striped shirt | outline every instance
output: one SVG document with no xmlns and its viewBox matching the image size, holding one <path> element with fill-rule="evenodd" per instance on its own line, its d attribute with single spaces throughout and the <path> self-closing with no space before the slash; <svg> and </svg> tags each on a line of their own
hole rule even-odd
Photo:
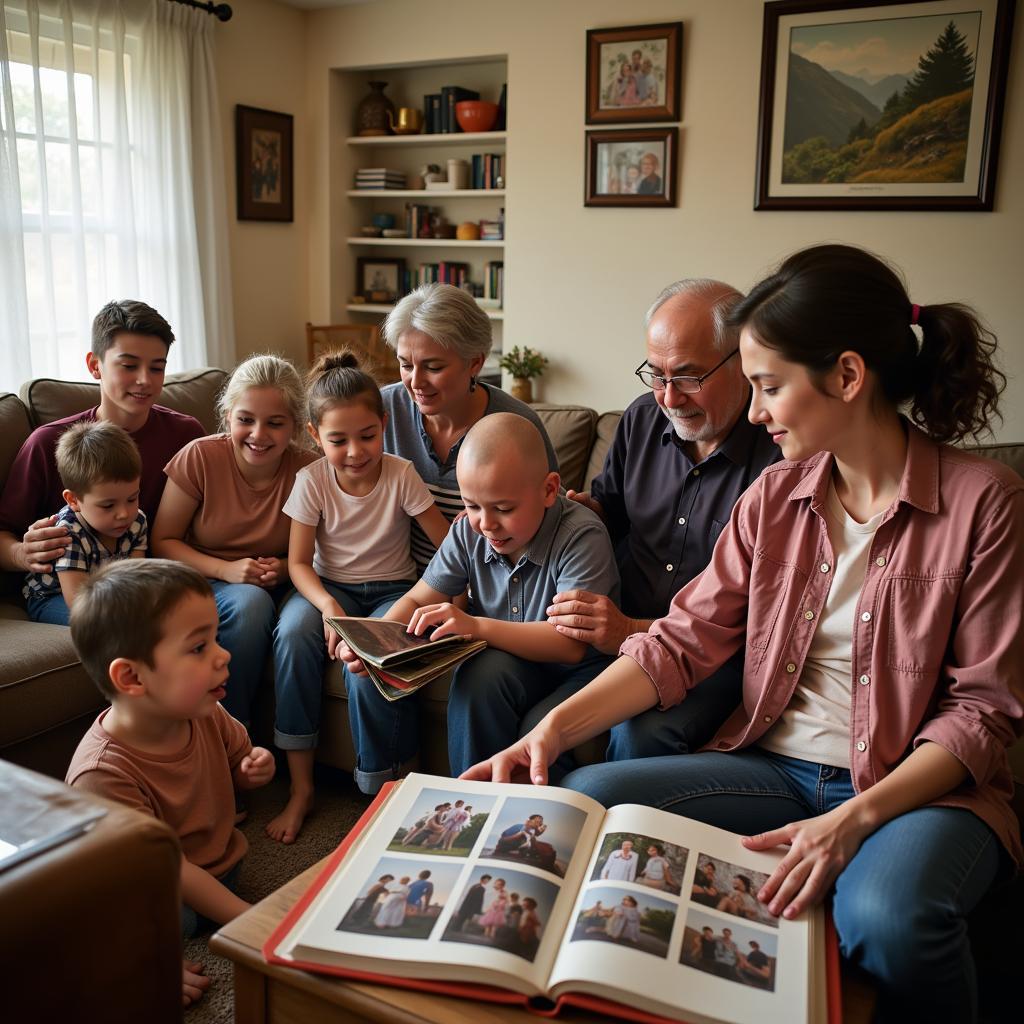
<svg viewBox="0 0 1024 1024">
<path fill-rule="evenodd" d="M 385 412 L 388 418 L 384 434 L 385 451 L 411 461 L 433 497 L 437 506 L 449 522 L 464 508 L 456 475 L 456 460 L 464 438 L 459 438 L 442 464 L 424 427 L 422 415 L 405 386 L 398 382 L 382 388 Z M 558 471 L 557 457 L 539 416 L 527 405 L 503 391 L 480 383 L 489 398 L 484 415 L 503 412 L 515 413 L 533 422 L 541 432 L 548 455 L 550 471 Z M 412 522 L 411 551 L 419 572 L 423 571 L 436 549 L 416 522 Z"/>
</svg>

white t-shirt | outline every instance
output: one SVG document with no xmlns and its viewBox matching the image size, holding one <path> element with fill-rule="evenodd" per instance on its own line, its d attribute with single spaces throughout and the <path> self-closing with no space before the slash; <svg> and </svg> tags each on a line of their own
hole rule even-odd
<svg viewBox="0 0 1024 1024">
<path fill-rule="evenodd" d="M 853 628 L 859 597 L 864 584 L 870 548 L 884 511 L 862 524 L 850 517 L 830 483 L 825 509 L 829 539 L 833 549 L 832 582 L 792 699 L 774 727 L 760 739 L 759 746 L 776 753 L 845 769 L 850 768 L 850 705 Z"/>
<path fill-rule="evenodd" d="M 417 571 L 410 553 L 410 520 L 433 505 L 433 498 L 409 461 L 384 453 L 380 477 L 372 492 L 364 496 L 349 495 L 338 484 L 333 468 L 325 457 L 299 471 L 283 511 L 295 521 L 317 528 L 313 568 L 322 577 L 340 583 L 358 583 L 393 580 L 415 580 Z"/>
</svg>

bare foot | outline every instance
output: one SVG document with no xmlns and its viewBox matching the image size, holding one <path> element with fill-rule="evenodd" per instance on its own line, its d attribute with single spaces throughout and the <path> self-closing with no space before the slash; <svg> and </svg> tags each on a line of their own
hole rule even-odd
<svg viewBox="0 0 1024 1024">
<path fill-rule="evenodd" d="M 198 961 L 185 961 L 183 963 L 183 971 L 182 1006 L 187 1007 L 199 1001 L 204 993 L 209 987 L 211 983 L 210 979 L 204 975 L 204 966 Z"/>
<path fill-rule="evenodd" d="M 269 837 L 286 845 L 292 844 L 298 836 L 305 818 L 313 810 L 313 792 L 293 792 L 281 813 L 275 817 L 266 825 L 265 830 Z"/>
</svg>

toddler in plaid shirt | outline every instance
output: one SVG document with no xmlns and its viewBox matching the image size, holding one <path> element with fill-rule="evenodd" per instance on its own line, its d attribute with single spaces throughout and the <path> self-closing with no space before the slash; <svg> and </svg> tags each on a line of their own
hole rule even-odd
<svg viewBox="0 0 1024 1024">
<path fill-rule="evenodd" d="M 30 618 L 36 621 L 67 625 L 71 600 L 89 573 L 112 559 L 144 557 L 148 546 L 147 518 L 139 507 L 141 460 L 136 444 L 124 429 L 108 421 L 83 421 L 72 426 L 62 435 L 56 448 L 55 461 L 64 488 L 63 497 L 67 503 L 57 514 L 56 524 L 66 527 L 68 534 L 64 554 L 55 560 L 51 572 L 27 574 L 24 593 Z"/>
</svg>

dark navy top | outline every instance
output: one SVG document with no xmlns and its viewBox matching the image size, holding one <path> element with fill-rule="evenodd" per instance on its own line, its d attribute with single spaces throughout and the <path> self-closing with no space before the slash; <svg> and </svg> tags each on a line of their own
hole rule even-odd
<svg viewBox="0 0 1024 1024">
<path fill-rule="evenodd" d="M 781 452 L 762 425 L 753 426 L 743 414 L 725 440 L 705 460 L 694 463 L 650 392 L 634 400 L 625 412 L 616 431 L 602 471 L 593 481 L 590 494 L 601 503 L 615 549 L 621 577 L 622 610 L 627 616 L 650 619 L 664 616 L 674 595 L 708 565 L 715 544 L 739 497 L 767 466 L 781 459 Z"/>
</svg>

